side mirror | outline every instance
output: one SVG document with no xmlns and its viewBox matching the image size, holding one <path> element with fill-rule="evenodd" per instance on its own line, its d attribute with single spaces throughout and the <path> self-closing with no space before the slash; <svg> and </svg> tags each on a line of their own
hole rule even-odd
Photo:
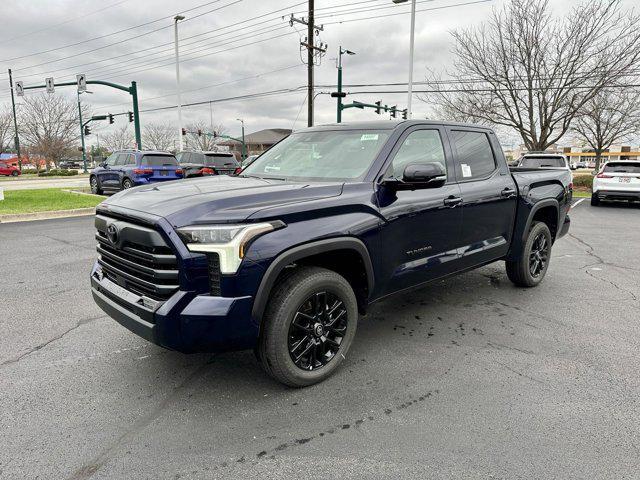
<svg viewBox="0 0 640 480">
<path fill-rule="evenodd" d="M 430 163 L 416 164 L 410 164 L 405 167 L 403 174 L 403 182 L 412 184 L 443 183 L 446 181 L 446 173 L 442 165 L 437 162 L 428 162 Z"/>
</svg>

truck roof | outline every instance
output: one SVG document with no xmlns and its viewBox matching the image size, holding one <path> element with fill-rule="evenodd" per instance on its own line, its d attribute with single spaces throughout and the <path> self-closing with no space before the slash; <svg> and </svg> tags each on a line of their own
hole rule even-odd
<svg viewBox="0 0 640 480">
<path fill-rule="evenodd" d="M 357 130 L 362 129 L 385 130 L 392 130 L 401 125 L 405 126 L 420 125 L 432 125 L 436 126 L 443 125 L 447 126 L 468 127 L 493 131 L 492 128 L 478 124 L 453 122 L 436 120 L 379 120 L 377 121 L 348 122 L 319 125 L 304 130 L 309 131 L 321 131 L 326 130 L 349 129 Z"/>
</svg>

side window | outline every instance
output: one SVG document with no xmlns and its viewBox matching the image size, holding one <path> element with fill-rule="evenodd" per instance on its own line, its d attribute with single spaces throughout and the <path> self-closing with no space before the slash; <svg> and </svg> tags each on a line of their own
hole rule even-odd
<svg viewBox="0 0 640 480">
<path fill-rule="evenodd" d="M 115 165 L 118 158 L 119 153 L 112 153 L 108 158 L 107 157 L 106 164 L 110 166 L 114 166 Z"/>
<path fill-rule="evenodd" d="M 130 166 L 135 165 L 135 156 L 132 154 L 128 154 L 126 160 L 125 165 L 126 165 Z"/>
<path fill-rule="evenodd" d="M 442 141 L 438 130 L 416 130 L 408 135 L 397 152 L 387 173 L 388 177 L 401 178 L 406 166 L 413 163 L 423 163 L 436 162 L 441 164 L 446 173 L 446 161 Z"/>
<path fill-rule="evenodd" d="M 128 154 L 123 153 L 119 153 L 115 165 L 117 166 L 121 166 L 126 165 L 127 155 Z"/>
<path fill-rule="evenodd" d="M 456 148 L 457 152 L 456 175 L 458 180 L 466 180 L 484 177 L 492 172 L 496 169 L 496 162 L 486 133 L 454 130 L 452 131 L 453 137 L 453 142 Z"/>
</svg>

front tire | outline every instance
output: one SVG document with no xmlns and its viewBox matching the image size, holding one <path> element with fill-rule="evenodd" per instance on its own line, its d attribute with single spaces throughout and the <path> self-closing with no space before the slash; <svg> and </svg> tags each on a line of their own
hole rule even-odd
<svg viewBox="0 0 640 480">
<path fill-rule="evenodd" d="M 94 194 L 98 195 L 102 195 L 103 191 L 100 185 L 96 176 L 92 176 L 90 179 L 90 183 L 91 191 Z"/>
<path fill-rule="evenodd" d="M 19 173 L 18 171 L 13 171 L 11 174 L 11 176 L 16 177 L 20 174 Z"/>
<path fill-rule="evenodd" d="M 515 285 L 523 287 L 533 287 L 538 285 L 543 279 L 548 268 L 551 254 L 552 237 L 548 226 L 542 222 L 534 222 L 529 232 L 522 252 L 519 258 L 513 261 L 506 260 L 506 272 L 508 277 Z"/>
<path fill-rule="evenodd" d="M 600 200 L 597 194 L 596 193 L 592 193 L 591 200 L 591 206 L 599 206 L 600 204 Z"/>
<path fill-rule="evenodd" d="M 134 186 L 132 181 L 128 178 L 125 178 L 122 183 L 122 188 L 126 190 L 131 188 Z"/>
<path fill-rule="evenodd" d="M 314 384 L 324 380 L 333 374 L 345 358 L 356 332 L 358 316 L 357 300 L 354 291 L 345 278 L 333 271 L 317 267 L 300 267 L 288 276 L 273 290 L 265 312 L 264 321 L 257 351 L 258 357 L 265 371 L 276 380 L 291 387 L 302 387 Z"/>
</svg>

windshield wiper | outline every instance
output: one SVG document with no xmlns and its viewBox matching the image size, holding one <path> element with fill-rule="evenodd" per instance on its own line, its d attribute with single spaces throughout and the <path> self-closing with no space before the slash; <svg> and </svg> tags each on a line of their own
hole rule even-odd
<svg viewBox="0 0 640 480">
<path fill-rule="evenodd" d="M 273 180 L 286 181 L 286 179 L 285 178 L 277 177 L 265 177 L 256 175 L 244 174 L 239 174 L 238 177 L 251 178 L 256 178 L 264 180 Z"/>
</svg>

